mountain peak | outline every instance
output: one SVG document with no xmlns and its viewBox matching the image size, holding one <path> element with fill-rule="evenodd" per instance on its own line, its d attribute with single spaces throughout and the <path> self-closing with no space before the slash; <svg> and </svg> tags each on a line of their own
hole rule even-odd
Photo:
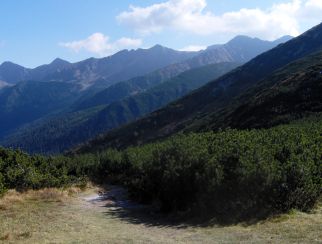
<svg viewBox="0 0 322 244">
<path fill-rule="evenodd" d="M 262 40 L 258 38 L 254 38 L 244 35 L 239 35 L 230 40 L 227 44 L 237 44 L 253 41 L 262 41 Z"/>
<path fill-rule="evenodd" d="M 159 44 L 157 44 L 152 47 L 150 48 L 152 49 L 156 49 L 165 48 L 165 47 Z"/>
<path fill-rule="evenodd" d="M 5 67 L 23 67 L 19 65 L 9 61 L 7 61 L 3 62 L 0 66 L 0 67 L 4 68 Z"/>
<path fill-rule="evenodd" d="M 274 41 L 276 43 L 284 43 L 294 38 L 295 37 L 288 35 L 284 35 L 286 36 L 283 36 L 279 38 Z"/>
<path fill-rule="evenodd" d="M 69 64 L 69 62 L 60 58 L 58 58 L 54 59 L 51 63 L 51 64 L 56 65 L 62 65 Z"/>
<path fill-rule="evenodd" d="M 159 44 L 157 44 L 155 45 L 148 50 L 161 50 L 159 51 L 166 50 L 170 50 L 170 48 L 168 48 Z"/>
</svg>

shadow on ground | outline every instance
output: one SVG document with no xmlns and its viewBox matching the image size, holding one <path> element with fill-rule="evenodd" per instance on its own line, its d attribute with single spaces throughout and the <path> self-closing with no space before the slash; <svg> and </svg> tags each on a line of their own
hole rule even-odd
<svg viewBox="0 0 322 244">
<path fill-rule="evenodd" d="M 150 205 L 141 205 L 129 199 L 127 190 L 120 186 L 106 186 L 96 195 L 84 199 L 88 202 L 102 209 L 104 214 L 109 217 L 120 219 L 129 223 L 143 225 L 153 227 L 170 227 L 180 229 L 191 227 L 227 226 L 230 226 L 236 224 L 247 226 L 257 223 L 267 218 L 267 217 L 248 220 L 243 222 L 233 221 L 221 221 L 212 217 L 212 216 L 206 213 L 202 215 L 206 217 L 192 217 L 193 215 L 185 213 L 167 214 L 162 213 Z"/>
</svg>

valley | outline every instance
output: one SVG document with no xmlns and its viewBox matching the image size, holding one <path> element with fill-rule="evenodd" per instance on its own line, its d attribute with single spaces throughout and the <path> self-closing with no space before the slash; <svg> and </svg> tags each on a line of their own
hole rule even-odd
<svg viewBox="0 0 322 244">
<path fill-rule="evenodd" d="M 0 157 L 0 243 L 322 243 L 322 22 L 322 5 L 316 0 L 289 1 L 285 0 L 230 2 L 195 0 L 129 1 L 78 1 L 72 4 L 68 1 L 52 0 L 30 3 L 14 0 L 3 0 L 0 9 L 0 21 L 7 24 L 0 29 Z"/>
<path fill-rule="evenodd" d="M 188 94 L 192 91 L 219 77 L 263 52 L 292 38 L 288 36 L 270 42 L 244 36 L 237 36 L 227 43 L 198 52 L 181 52 L 157 45 L 149 49 L 140 49 L 136 51 L 123 51 L 107 58 L 85 60 L 77 63 L 71 64 L 59 59 L 54 60 L 51 64 L 38 67 L 32 70 L 24 71 L 29 75 L 25 79 L 35 79 L 39 81 L 18 82 L 16 85 L 0 90 L 0 116 L 5 119 L 0 125 L 0 143 L 7 147 L 20 148 L 31 153 L 60 153 L 110 130 L 136 120 Z M 15 66 L 9 68 L 6 62 L 0 70 L 0 76 L 10 75 Z M 113 75 L 115 67 L 123 74 L 122 78 Z M 141 68 L 143 62 L 154 63 L 154 66 Z M 136 67 L 140 68 L 134 74 L 130 73 Z M 38 93 L 42 93 L 44 97 L 38 97 Z M 37 75 L 40 71 L 43 76 Z"/>
</svg>

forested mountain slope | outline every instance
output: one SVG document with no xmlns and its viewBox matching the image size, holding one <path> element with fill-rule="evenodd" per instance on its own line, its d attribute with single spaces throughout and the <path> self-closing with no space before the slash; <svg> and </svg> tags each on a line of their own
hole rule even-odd
<svg viewBox="0 0 322 244">
<path fill-rule="evenodd" d="M 4 136 L 19 127 L 25 124 L 33 121 L 55 111 L 63 109 L 66 106 L 73 103 L 79 96 L 78 91 L 73 84 L 58 82 L 46 82 L 29 81 L 25 82 L 21 82 L 17 85 L 3 88 L 0 92 L 0 116 L 1 120 L 0 125 L 0 137 Z"/>
<path fill-rule="evenodd" d="M 98 59 L 88 59 L 81 62 L 71 64 L 61 59 L 55 59 L 52 63 L 40 66 L 34 69 L 28 69 L 18 65 L 8 62 L 3 63 L 0 67 L 0 115 L 1 119 L 0 128 L 0 137 L 7 135 L 11 133 L 18 128 L 34 121 L 62 111 L 70 111 L 70 106 L 79 99 L 90 95 L 124 79 L 132 78 L 137 75 L 142 75 L 176 62 L 180 62 L 195 55 L 195 52 L 183 52 L 174 50 L 159 46 L 148 49 L 141 49 L 129 51 L 123 51 L 109 57 Z"/>
<path fill-rule="evenodd" d="M 32 152 L 52 152 L 50 153 L 60 152 L 96 136 L 100 133 L 110 130 L 119 126 L 125 124 L 164 106 L 170 102 L 185 95 L 191 91 L 202 86 L 210 80 L 220 76 L 228 72 L 239 65 L 235 63 L 221 63 L 202 67 L 185 72 L 174 78 L 169 80 L 142 93 L 128 97 L 105 106 L 98 106 L 93 108 L 66 114 L 38 122 L 25 128 L 13 135 L 8 137 L 4 142 L 5 146 L 16 147 Z"/>
<path fill-rule="evenodd" d="M 267 77 L 273 72 L 289 63 L 318 51 L 322 49 L 322 24 L 320 24 L 300 36 L 265 53 L 255 58 L 246 64 L 224 76 L 210 83 L 191 94 L 171 104 L 165 108 L 155 112 L 149 116 L 119 129 L 113 131 L 93 141 L 89 144 L 89 148 L 120 147 L 144 143 L 151 140 L 168 136 L 180 131 L 197 130 L 208 128 L 213 129 L 220 117 L 220 113 L 231 104 L 234 100 L 241 96 L 249 89 L 258 85 L 260 81 Z M 224 119 L 222 124 L 227 126 Z"/>
<path fill-rule="evenodd" d="M 226 125 L 237 128 L 247 128 L 270 127 L 279 124 L 287 123 L 294 120 L 322 111 L 322 52 L 317 53 L 309 56 L 292 63 L 265 79 L 256 87 L 246 92 L 231 105 L 224 110 L 220 116 L 220 119 L 213 119 L 212 127 L 217 128 L 220 126 Z"/>
</svg>

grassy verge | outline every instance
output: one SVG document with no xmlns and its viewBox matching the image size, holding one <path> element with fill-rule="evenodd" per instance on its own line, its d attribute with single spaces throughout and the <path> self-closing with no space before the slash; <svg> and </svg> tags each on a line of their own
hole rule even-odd
<svg viewBox="0 0 322 244">
<path fill-rule="evenodd" d="M 93 188 L 80 193 L 79 189 L 46 189 L 38 191 L 30 191 L 22 194 L 10 191 L 1 201 L 0 217 L 1 221 L 0 230 L 0 242 L 9 243 L 126 243 L 320 243 L 322 239 L 322 206 L 320 205 L 309 213 L 294 211 L 264 221 L 246 225 L 242 224 L 227 226 L 211 226 L 205 227 L 176 224 L 149 217 L 145 212 L 133 219 L 122 215 L 117 216 L 114 209 L 104 206 L 97 206 L 83 200 L 85 196 L 93 194 Z"/>
<path fill-rule="evenodd" d="M 70 187 L 65 189 L 51 188 L 47 188 L 39 190 L 31 190 L 21 193 L 14 190 L 8 191 L 0 200 L 0 217 L 1 221 L 0 230 L 0 241 L 16 242 L 29 240 L 35 233 L 37 229 L 43 229 L 43 226 L 50 227 L 50 222 L 56 218 L 56 210 L 68 204 L 71 204 L 74 199 L 75 201 L 75 196 L 81 192 L 81 189 L 76 187 Z M 59 221 L 64 221 L 64 218 Z"/>
</svg>

